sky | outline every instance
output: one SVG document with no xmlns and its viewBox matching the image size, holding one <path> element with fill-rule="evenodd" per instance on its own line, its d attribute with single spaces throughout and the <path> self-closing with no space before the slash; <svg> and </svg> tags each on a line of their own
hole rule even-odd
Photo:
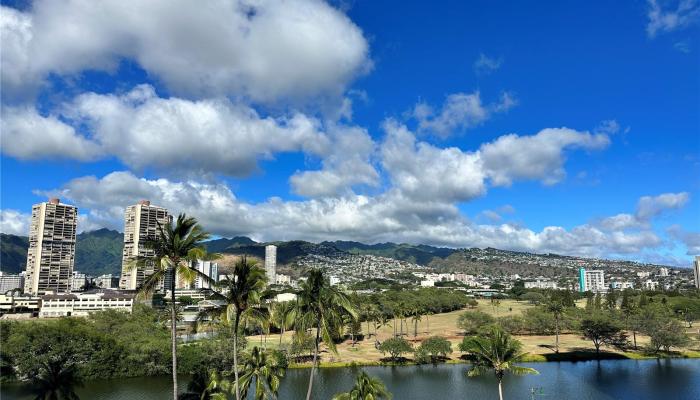
<svg viewBox="0 0 700 400">
<path fill-rule="evenodd" d="M 220 0 L 199 3 L 186 0 L 52 1 L 2 1 L 1 26 L 0 227 L 2 232 L 27 235 L 31 205 L 55 196 L 79 208 L 79 232 L 105 227 L 122 231 L 124 208 L 142 199 L 196 217 L 215 237 L 249 236 L 258 240 L 358 240 L 369 244 L 389 241 L 455 247 L 483 247 L 623 259 L 687 266 L 700 250 L 700 0 L 607 2 L 543 1 L 527 4 L 515 1 L 413 2 L 398 1 Z"/>
</svg>

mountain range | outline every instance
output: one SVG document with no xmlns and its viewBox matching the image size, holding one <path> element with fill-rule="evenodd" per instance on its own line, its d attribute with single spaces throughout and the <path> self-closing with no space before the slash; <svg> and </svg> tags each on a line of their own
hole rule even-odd
<svg viewBox="0 0 700 400">
<path fill-rule="evenodd" d="M 538 265 L 537 269 L 544 275 L 558 273 L 547 266 L 571 266 L 584 259 L 552 254 L 542 255 L 494 249 L 456 249 L 424 245 L 398 244 L 389 242 L 370 245 L 353 241 L 328 241 L 317 243 L 298 240 L 260 243 L 244 236 L 230 238 L 220 238 L 206 242 L 207 251 L 235 255 L 247 255 L 264 259 L 266 245 L 273 244 L 277 246 L 277 262 L 281 265 L 289 265 L 296 259 L 308 255 L 335 256 L 345 254 L 365 254 L 386 257 L 432 267 L 438 270 L 478 273 L 506 268 L 506 271 L 518 271 L 526 265 Z M 82 233 L 77 236 L 75 270 L 94 276 L 105 274 L 120 274 L 123 243 L 123 234 L 114 230 L 101 229 Z M 28 237 L 7 234 L 0 234 L 0 270 L 9 273 L 17 273 L 25 269 L 28 245 Z M 622 261 L 603 261 L 610 264 L 635 263 Z"/>
</svg>

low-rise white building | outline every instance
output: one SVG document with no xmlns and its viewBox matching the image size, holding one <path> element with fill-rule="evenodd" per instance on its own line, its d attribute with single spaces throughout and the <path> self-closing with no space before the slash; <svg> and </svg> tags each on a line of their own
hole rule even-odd
<svg viewBox="0 0 700 400">
<path fill-rule="evenodd" d="M 110 274 L 105 274 L 95 278 L 95 285 L 100 288 L 105 289 L 118 289 L 119 285 L 119 276 L 114 275 Z"/>
<path fill-rule="evenodd" d="M 10 312 L 27 313 L 35 314 L 39 312 L 40 306 L 40 298 L 26 294 L 22 294 L 15 296 L 0 294 L 0 313 L 5 314 Z"/>
<path fill-rule="evenodd" d="M 557 282 L 545 280 L 535 280 L 537 281 L 525 282 L 524 283 L 524 287 L 527 289 L 531 288 L 544 289 L 558 289 L 558 285 Z"/>
<path fill-rule="evenodd" d="M 650 280 L 646 280 L 643 284 L 645 289 L 650 290 L 656 290 L 658 287 L 658 282 Z"/>
<path fill-rule="evenodd" d="M 631 289 L 635 288 L 633 282 L 627 281 L 614 281 L 610 283 L 610 288 L 618 290 Z"/>
<path fill-rule="evenodd" d="M 71 290 L 73 292 L 79 292 L 85 290 L 85 286 L 88 284 L 88 279 L 87 275 L 78 271 L 73 271 L 73 275 L 72 279 Z"/>
<path fill-rule="evenodd" d="M 41 297 L 41 305 L 39 313 L 39 318 L 45 318 L 69 316 L 86 316 L 91 312 L 113 309 L 131 312 L 134 300 L 134 295 L 132 294 L 109 290 L 99 290 L 81 293 L 61 294 L 55 294 L 45 295 Z"/>
<path fill-rule="evenodd" d="M 420 283 L 421 287 L 434 287 L 435 283 L 435 281 L 433 280 L 427 279 L 429 280 L 422 280 Z"/>
<path fill-rule="evenodd" d="M 275 283 L 279 285 L 291 285 L 292 281 L 291 276 L 283 274 L 276 274 L 276 279 Z"/>
</svg>

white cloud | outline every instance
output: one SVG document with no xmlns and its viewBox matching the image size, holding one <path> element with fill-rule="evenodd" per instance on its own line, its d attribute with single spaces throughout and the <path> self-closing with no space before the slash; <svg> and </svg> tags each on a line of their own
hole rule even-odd
<svg viewBox="0 0 700 400">
<path fill-rule="evenodd" d="M 679 209 L 685 206 L 685 205 L 690 199 L 689 193 L 685 192 L 678 193 L 666 193 L 656 196 L 645 196 L 639 199 L 636 212 L 636 217 L 642 221 L 647 221 L 652 218 L 655 217 L 668 210 Z"/>
<path fill-rule="evenodd" d="M 648 23 L 646 29 L 648 36 L 653 38 L 659 33 L 667 33 L 684 28 L 698 21 L 700 14 L 700 7 L 696 0 L 677 0 L 675 8 L 666 1 L 648 0 L 647 3 L 648 8 L 647 11 Z"/>
<path fill-rule="evenodd" d="M 28 77 L 40 77 L 50 73 L 68 76 L 90 69 L 113 71 L 121 58 L 133 59 L 151 75 L 165 84 L 173 94 L 189 97 L 244 96 L 263 102 L 341 94 L 352 79 L 371 68 L 368 44 L 361 30 L 344 14 L 322 1 L 306 0 L 274 1 L 270 0 L 193 2 L 185 0 L 118 0 L 99 2 L 68 0 L 38 0 L 27 14 L 3 7 L 3 59 L 3 84 L 32 85 L 35 81 Z"/>
<path fill-rule="evenodd" d="M 4 233 L 24 236 L 28 236 L 29 232 L 29 226 L 31 215 L 23 213 L 19 211 L 11 209 L 2 209 L 0 212 L 0 232 Z"/>
<path fill-rule="evenodd" d="M 502 58 L 495 58 L 489 57 L 481 52 L 479 58 L 475 62 L 473 66 L 475 72 L 479 75 L 484 75 L 489 74 L 497 70 L 501 67 L 503 61 Z"/>
<path fill-rule="evenodd" d="M 34 89 L 26 90 L 30 88 L 35 88 L 39 80 L 32 72 L 30 66 L 30 57 L 28 53 L 28 45 L 32 38 L 32 22 L 30 16 L 9 7 L 0 6 L 0 43 L 2 43 L 2 57 L 0 57 L 0 71 L 3 99 L 9 97 L 23 98 Z"/>
<path fill-rule="evenodd" d="M 464 152 L 457 148 L 439 148 L 424 142 L 416 142 L 415 136 L 404 126 L 393 120 L 387 120 L 384 125 L 384 129 L 387 135 L 381 146 L 382 162 L 384 168 L 388 173 L 394 186 L 404 194 L 412 199 L 424 201 L 434 200 L 446 202 L 462 202 L 483 195 L 486 190 L 484 182 L 485 177 L 480 157 L 477 153 Z"/>
<path fill-rule="evenodd" d="M 606 134 L 591 134 L 587 132 L 580 132 L 566 128 L 547 128 L 531 136 L 521 136 L 514 134 L 504 135 L 491 142 L 483 144 L 480 149 L 480 156 L 487 174 L 495 186 L 510 186 L 514 180 L 539 180 L 548 185 L 554 184 L 562 180 L 566 174 L 563 167 L 565 159 L 564 151 L 568 149 L 579 148 L 590 150 L 600 150 L 608 146 L 610 141 Z"/>
<path fill-rule="evenodd" d="M 399 191 L 391 190 L 375 197 L 351 195 L 340 198 L 313 199 L 305 201 L 284 201 L 276 197 L 257 204 L 240 201 L 224 184 L 189 181 L 176 182 L 164 179 L 150 180 L 139 178 L 128 172 L 115 172 L 102 178 L 88 177 L 74 179 L 61 188 L 40 193 L 59 196 L 75 203 L 82 209 L 90 209 L 89 218 L 96 220 L 103 217 L 106 226 L 122 229 L 124 207 L 145 197 L 156 204 L 168 207 L 173 213 L 186 212 L 198 218 L 207 229 L 216 234 L 226 236 L 245 234 L 268 240 L 302 239 L 318 241 L 333 238 L 373 242 L 392 241 L 466 247 L 473 246 L 594 256 L 617 254 L 633 254 L 660 246 L 662 241 L 651 231 L 625 232 L 621 231 L 607 232 L 587 224 L 575 227 L 570 230 L 554 226 L 546 227 L 539 233 L 525 227 L 508 224 L 484 225 L 474 224 L 465 219 L 453 205 L 432 201 L 416 202 L 404 197 Z"/>
<path fill-rule="evenodd" d="M 3 153 L 21 159 L 65 158 L 88 161 L 99 157 L 101 150 L 97 144 L 77 133 L 73 127 L 66 124 L 53 115 L 41 116 L 33 108 L 25 107 L 3 107 L 0 125 L 0 140 Z"/>
<path fill-rule="evenodd" d="M 356 127 L 332 126 L 330 130 L 331 134 L 331 141 L 329 153 L 323 159 L 323 166 L 321 170 L 297 172 L 289 179 L 293 190 L 297 194 L 309 197 L 324 197 L 348 194 L 353 186 L 360 185 L 377 186 L 379 182 L 379 174 L 369 161 L 375 150 L 375 143 L 369 135 L 366 130 Z"/>
<path fill-rule="evenodd" d="M 687 255 L 694 256 L 700 255 L 700 232 L 693 232 L 684 230 L 680 225 L 673 225 L 666 229 L 668 233 L 672 238 L 681 241 L 687 250 Z"/>
<path fill-rule="evenodd" d="M 459 131 L 463 131 L 477 126 L 489 119 L 495 113 L 506 112 L 518 103 L 512 94 L 506 92 L 502 94 L 499 102 L 483 105 L 479 91 L 470 94 L 464 93 L 449 94 L 440 110 L 436 111 L 426 103 L 419 103 L 415 105 L 412 115 L 418 123 L 418 133 L 429 133 L 444 138 Z"/>
</svg>

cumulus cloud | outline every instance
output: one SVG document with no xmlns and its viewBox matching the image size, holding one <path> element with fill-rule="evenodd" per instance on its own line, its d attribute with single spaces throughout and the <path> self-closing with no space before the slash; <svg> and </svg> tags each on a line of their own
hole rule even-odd
<svg viewBox="0 0 700 400">
<path fill-rule="evenodd" d="M 282 98 L 291 99 L 340 94 L 353 78 L 371 68 L 368 44 L 362 32 L 346 15 L 322 1 L 310 0 L 293 0 L 282 2 L 269 0 L 249 1 L 237 0 L 209 2 L 205 5 L 185 0 L 156 0 L 152 1 L 124 0 L 100 2 L 65 0 L 38 0 L 27 13 L 3 7 L 2 26 L 3 51 L 2 72 L 3 87 L 10 90 L 31 86 L 40 78 L 50 73 L 68 77 L 87 69 L 113 71 L 123 57 L 134 60 L 151 75 L 163 82 L 173 94 L 188 97 L 244 96 L 260 102 L 275 102 Z"/>
<path fill-rule="evenodd" d="M 578 226 L 568 230 L 561 227 L 549 226 L 538 232 L 525 227 L 508 224 L 490 225 L 477 225 L 464 218 L 454 206 L 436 201 L 415 202 L 403 196 L 400 191 L 391 190 L 376 196 L 350 195 L 339 198 L 312 199 L 304 201 L 284 201 L 276 197 L 257 204 L 240 201 L 225 184 L 139 178 L 128 172 L 115 172 L 100 178 L 91 176 L 75 179 L 56 189 L 42 192 L 40 194 L 59 196 L 73 202 L 83 209 L 90 208 L 89 218 L 95 221 L 101 218 L 106 226 L 122 229 L 124 208 L 142 198 L 148 198 L 155 204 L 167 207 L 172 213 L 183 212 L 196 216 L 209 231 L 221 236 L 252 235 L 263 240 L 303 239 L 318 241 L 333 238 L 373 242 L 392 241 L 441 245 L 457 247 L 490 246 L 507 249 L 595 256 L 615 254 L 632 254 L 659 246 L 662 242 L 652 231 L 625 232 L 621 231 L 607 232 L 588 224 Z"/>
<path fill-rule="evenodd" d="M 27 236 L 29 232 L 29 226 L 31 215 L 12 209 L 4 209 L 0 211 L 0 232 L 8 234 Z"/>
<path fill-rule="evenodd" d="M 686 247 L 687 251 L 686 255 L 695 256 L 700 255 L 700 232 L 693 232 L 684 230 L 680 225 L 673 225 L 667 228 L 667 233 L 673 238 L 681 242 Z"/>
<path fill-rule="evenodd" d="M 381 147 L 382 165 L 388 173 L 395 188 L 411 198 L 424 201 L 433 199 L 446 202 L 456 202 L 465 201 L 484 194 L 486 190 L 484 169 L 478 153 L 464 152 L 457 148 L 439 148 L 425 142 L 418 142 L 412 132 L 394 120 L 387 120 L 383 126 L 387 136 Z"/>
<path fill-rule="evenodd" d="M 428 133 L 443 138 L 447 137 L 456 132 L 466 130 L 478 126 L 487 120 L 495 113 L 505 112 L 517 104 L 516 98 L 512 94 L 504 92 L 498 102 L 487 104 L 482 103 L 480 92 L 468 93 L 455 93 L 448 96 L 440 109 L 436 111 L 429 104 L 422 102 L 415 105 L 411 114 L 418 124 L 417 130 L 421 133 Z"/>
<path fill-rule="evenodd" d="M 379 182 L 379 174 L 372 164 L 370 160 L 375 150 L 375 144 L 366 130 L 358 127 L 333 126 L 330 130 L 331 140 L 329 147 L 329 154 L 325 155 L 322 162 L 322 169 L 318 170 L 304 171 L 295 173 L 290 179 L 293 192 L 302 196 L 311 197 L 322 197 L 342 195 L 348 194 L 353 186 L 360 185 L 377 186 Z"/>
<path fill-rule="evenodd" d="M 503 61 L 502 58 L 493 58 L 488 56 L 483 53 L 480 53 L 479 58 L 475 62 L 473 66 L 474 70 L 477 75 L 484 75 L 489 74 L 497 70 L 501 67 Z"/>
<path fill-rule="evenodd" d="M 655 217 L 668 210 L 679 209 L 685 206 L 685 205 L 690 199 L 689 193 L 685 192 L 681 192 L 679 193 L 666 193 L 656 196 L 645 196 L 639 199 L 635 216 L 642 221 L 647 221 L 650 219 Z"/>
<path fill-rule="evenodd" d="M 262 117 L 251 107 L 222 98 L 193 101 L 177 98 L 159 98 L 151 85 L 141 85 L 126 93 L 105 95 L 92 93 L 80 95 L 71 103 L 64 106 L 60 117 L 71 124 L 66 124 L 55 116 L 44 117 L 27 108 L 5 110 L 2 125 L 3 152 L 19 158 L 60 157 L 88 160 L 108 155 L 116 156 L 132 169 L 143 169 L 149 167 L 171 172 L 191 174 L 220 173 L 232 176 L 245 176 L 256 170 L 258 158 L 271 158 L 277 152 L 302 151 L 312 154 L 325 154 L 329 143 L 317 120 L 300 113 L 279 117 Z M 91 132 L 90 137 L 78 135 L 72 126 L 82 126 Z"/>
<path fill-rule="evenodd" d="M 568 149 L 582 148 L 588 150 L 600 150 L 606 148 L 611 141 L 606 134 L 591 134 L 587 132 L 580 132 L 566 128 L 547 128 L 531 136 L 520 136 L 516 134 L 503 135 L 492 142 L 483 144 L 480 149 L 480 156 L 487 174 L 495 186 L 510 186 L 514 180 L 540 180 L 547 185 L 555 184 L 562 180 L 566 174 L 563 167 L 565 159 L 564 152 Z"/>
<path fill-rule="evenodd" d="M 679 0 L 675 2 L 675 7 L 671 1 L 647 0 L 647 13 L 648 21 L 646 29 L 648 36 L 652 38 L 661 33 L 666 33 L 681 29 L 697 22 L 700 17 L 700 6 L 696 0 Z"/>
<path fill-rule="evenodd" d="M 61 121 L 58 117 L 53 115 L 45 116 L 39 115 L 33 107 L 4 107 L 2 111 L 2 119 L 0 123 L 0 142 L 3 153 L 20 159 L 65 158 L 87 161 L 97 158 L 101 152 L 100 146 L 89 139 L 77 133 L 73 127 Z"/>
</svg>

